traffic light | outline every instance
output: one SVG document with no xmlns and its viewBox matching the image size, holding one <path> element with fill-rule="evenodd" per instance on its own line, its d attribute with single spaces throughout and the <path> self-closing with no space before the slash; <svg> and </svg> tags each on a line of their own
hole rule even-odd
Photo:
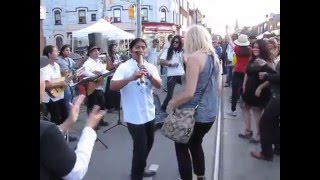
<svg viewBox="0 0 320 180">
<path fill-rule="evenodd" d="M 129 19 L 134 19 L 135 17 L 135 6 L 134 5 L 130 5 L 128 8 L 128 11 Z"/>
</svg>

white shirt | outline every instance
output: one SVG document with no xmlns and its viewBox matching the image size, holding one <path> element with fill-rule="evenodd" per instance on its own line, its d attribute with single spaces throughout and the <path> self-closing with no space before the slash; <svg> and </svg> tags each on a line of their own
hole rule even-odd
<svg viewBox="0 0 320 180">
<path fill-rule="evenodd" d="M 168 41 L 167 40 L 163 47 L 163 51 L 164 51 L 170 47 L 170 42 Z"/>
<path fill-rule="evenodd" d="M 95 60 L 89 57 L 87 61 L 85 61 L 84 65 L 83 63 L 83 68 L 84 66 L 85 70 L 83 74 L 83 75 L 88 77 L 97 76 L 92 72 L 97 71 L 98 71 L 102 73 L 103 74 L 107 73 L 108 72 L 105 68 L 105 67 L 102 63 L 100 59 L 97 59 Z M 98 89 L 103 90 L 103 86 L 100 86 L 96 87 L 96 89 Z"/>
<path fill-rule="evenodd" d="M 54 61 L 54 65 L 49 64 L 46 66 L 40 69 L 42 76 L 44 81 L 50 81 L 59 78 L 61 78 L 60 68 L 58 64 L 55 62 Z M 46 91 L 43 102 L 46 103 L 47 103 L 51 100 L 50 99 L 54 102 L 64 98 L 64 92 L 62 92 L 60 96 L 58 96 L 55 98 L 50 97 L 48 93 Z"/>
<path fill-rule="evenodd" d="M 157 63 L 159 52 L 157 52 L 157 48 L 150 47 L 149 49 L 148 47 L 147 54 L 145 56 L 148 62 L 155 65 L 156 67 L 157 65 Z"/>
<path fill-rule="evenodd" d="M 168 61 L 171 64 L 177 63 L 179 64 L 178 67 L 172 67 L 166 66 L 167 70 L 167 76 L 181 76 L 185 74 L 185 72 L 183 68 L 183 57 L 182 52 L 180 52 L 178 53 L 174 51 L 172 57 L 172 59 Z M 168 49 L 166 49 L 162 54 L 160 58 L 160 59 L 165 60 L 167 60 L 167 55 Z"/>
<path fill-rule="evenodd" d="M 94 144 L 97 137 L 96 133 L 93 129 L 89 127 L 85 127 L 82 132 L 82 134 L 77 145 L 77 149 L 75 150 L 76 158 L 76 162 L 73 168 L 70 173 L 63 177 L 64 180 L 78 180 L 83 179 L 88 169 L 88 167 L 90 160 Z"/>
<path fill-rule="evenodd" d="M 226 53 L 227 51 L 227 55 L 228 61 L 232 61 L 235 54 L 234 51 L 233 47 L 229 44 L 228 45 Z"/>
<path fill-rule="evenodd" d="M 276 67 L 277 65 L 280 60 L 280 56 L 281 55 L 277 56 L 277 57 L 274 61 Z"/>
<path fill-rule="evenodd" d="M 121 96 L 121 100 L 124 116 L 124 121 L 134 124 L 143 124 L 149 122 L 155 118 L 155 109 L 153 95 L 153 90 L 151 82 L 145 76 L 145 83 L 141 84 L 139 79 L 130 82 L 120 90 Z M 113 76 L 112 81 L 122 80 L 131 76 L 134 72 L 139 70 L 136 60 L 131 58 L 127 61 L 119 66 Z M 153 77 L 154 78 L 160 80 L 160 76 L 159 75 L 156 67 L 152 64 L 144 60 L 144 66 Z"/>
</svg>

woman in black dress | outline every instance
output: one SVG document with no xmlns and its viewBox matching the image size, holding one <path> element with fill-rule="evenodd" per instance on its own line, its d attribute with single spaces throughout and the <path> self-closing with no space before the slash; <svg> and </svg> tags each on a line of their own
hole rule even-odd
<svg viewBox="0 0 320 180">
<path fill-rule="evenodd" d="M 255 143 L 259 143 L 259 132 L 256 133 L 255 138 L 253 138 L 253 132 L 251 129 L 251 119 L 250 110 L 254 111 L 253 112 L 254 118 L 256 120 L 257 132 L 259 128 L 259 121 L 262 114 L 264 108 L 268 102 L 270 98 L 270 90 L 266 81 L 264 80 L 259 80 L 259 72 L 267 72 L 271 69 L 274 69 L 274 64 L 270 58 L 270 54 L 267 48 L 266 42 L 262 40 L 257 40 L 253 45 L 253 55 L 248 64 L 246 69 L 246 73 L 242 89 L 243 93 L 242 95 L 243 103 L 242 109 L 245 128 L 244 132 L 238 135 L 240 138 L 244 138 L 251 139 L 250 142 Z"/>
<path fill-rule="evenodd" d="M 120 92 L 118 91 L 114 91 L 110 90 L 110 82 L 112 78 L 112 76 L 108 76 L 108 77 L 105 90 L 105 95 L 106 109 L 108 109 L 108 113 L 111 113 L 115 111 L 119 110 L 120 106 Z M 117 53 L 117 45 L 115 44 L 110 44 L 108 47 L 108 56 L 107 65 L 106 69 L 110 71 L 117 68 L 121 63 L 120 57 Z"/>
</svg>

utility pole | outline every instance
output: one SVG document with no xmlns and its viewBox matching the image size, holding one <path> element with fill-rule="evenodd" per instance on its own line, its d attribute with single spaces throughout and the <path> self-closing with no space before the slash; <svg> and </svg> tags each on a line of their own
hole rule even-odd
<svg viewBox="0 0 320 180">
<path fill-rule="evenodd" d="M 44 47 L 44 42 L 43 27 L 43 19 L 44 18 L 40 17 L 40 55 L 42 55 L 42 51 Z M 44 0 L 40 0 L 40 16 L 42 12 L 43 13 L 47 13 L 45 12 L 47 11 L 41 12 L 43 7 L 43 5 L 42 7 L 43 3 L 42 1 Z"/>
<path fill-rule="evenodd" d="M 137 38 L 141 38 L 142 23 L 141 22 L 141 0 L 137 0 L 137 7 L 136 5 L 137 9 L 137 17 L 136 15 L 137 19 L 137 31 L 136 29 L 137 34 Z"/>
<path fill-rule="evenodd" d="M 105 18 L 106 8 L 106 0 L 103 0 L 103 7 L 102 18 L 104 19 Z"/>
</svg>

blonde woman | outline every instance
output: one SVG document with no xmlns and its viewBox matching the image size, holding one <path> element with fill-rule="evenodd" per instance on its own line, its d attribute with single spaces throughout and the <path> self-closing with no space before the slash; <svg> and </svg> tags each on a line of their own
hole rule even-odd
<svg viewBox="0 0 320 180">
<path fill-rule="evenodd" d="M 167 113 L 169 114 L 173 109 L 180 108 L 193 108 L 197 105 L 199 105 L 196 111 L 195 117 L 196 121 L 193 133 L 188 143 L 187 144 L 175 143 L 175 147 L 179 170 L 180 176 L 182 180 L 192 180 L 192 166 L 194 172 L 197 176 L 198 180 L 205 180 L 205 161 L 202 146 L 202 141 L 204 136 L 211 128 L 216 118 L 218 111 L 218 88 L 221 81 L 220 70 L 218 60 L 213 48 L 210 34 L 203 26 L 195 25 L 190 28 L 186 34 L 184 46 L 186 61 L 186 85 L 183 92 L 179 96 L 172 98 L 167 107 Z"/>
</svg>

